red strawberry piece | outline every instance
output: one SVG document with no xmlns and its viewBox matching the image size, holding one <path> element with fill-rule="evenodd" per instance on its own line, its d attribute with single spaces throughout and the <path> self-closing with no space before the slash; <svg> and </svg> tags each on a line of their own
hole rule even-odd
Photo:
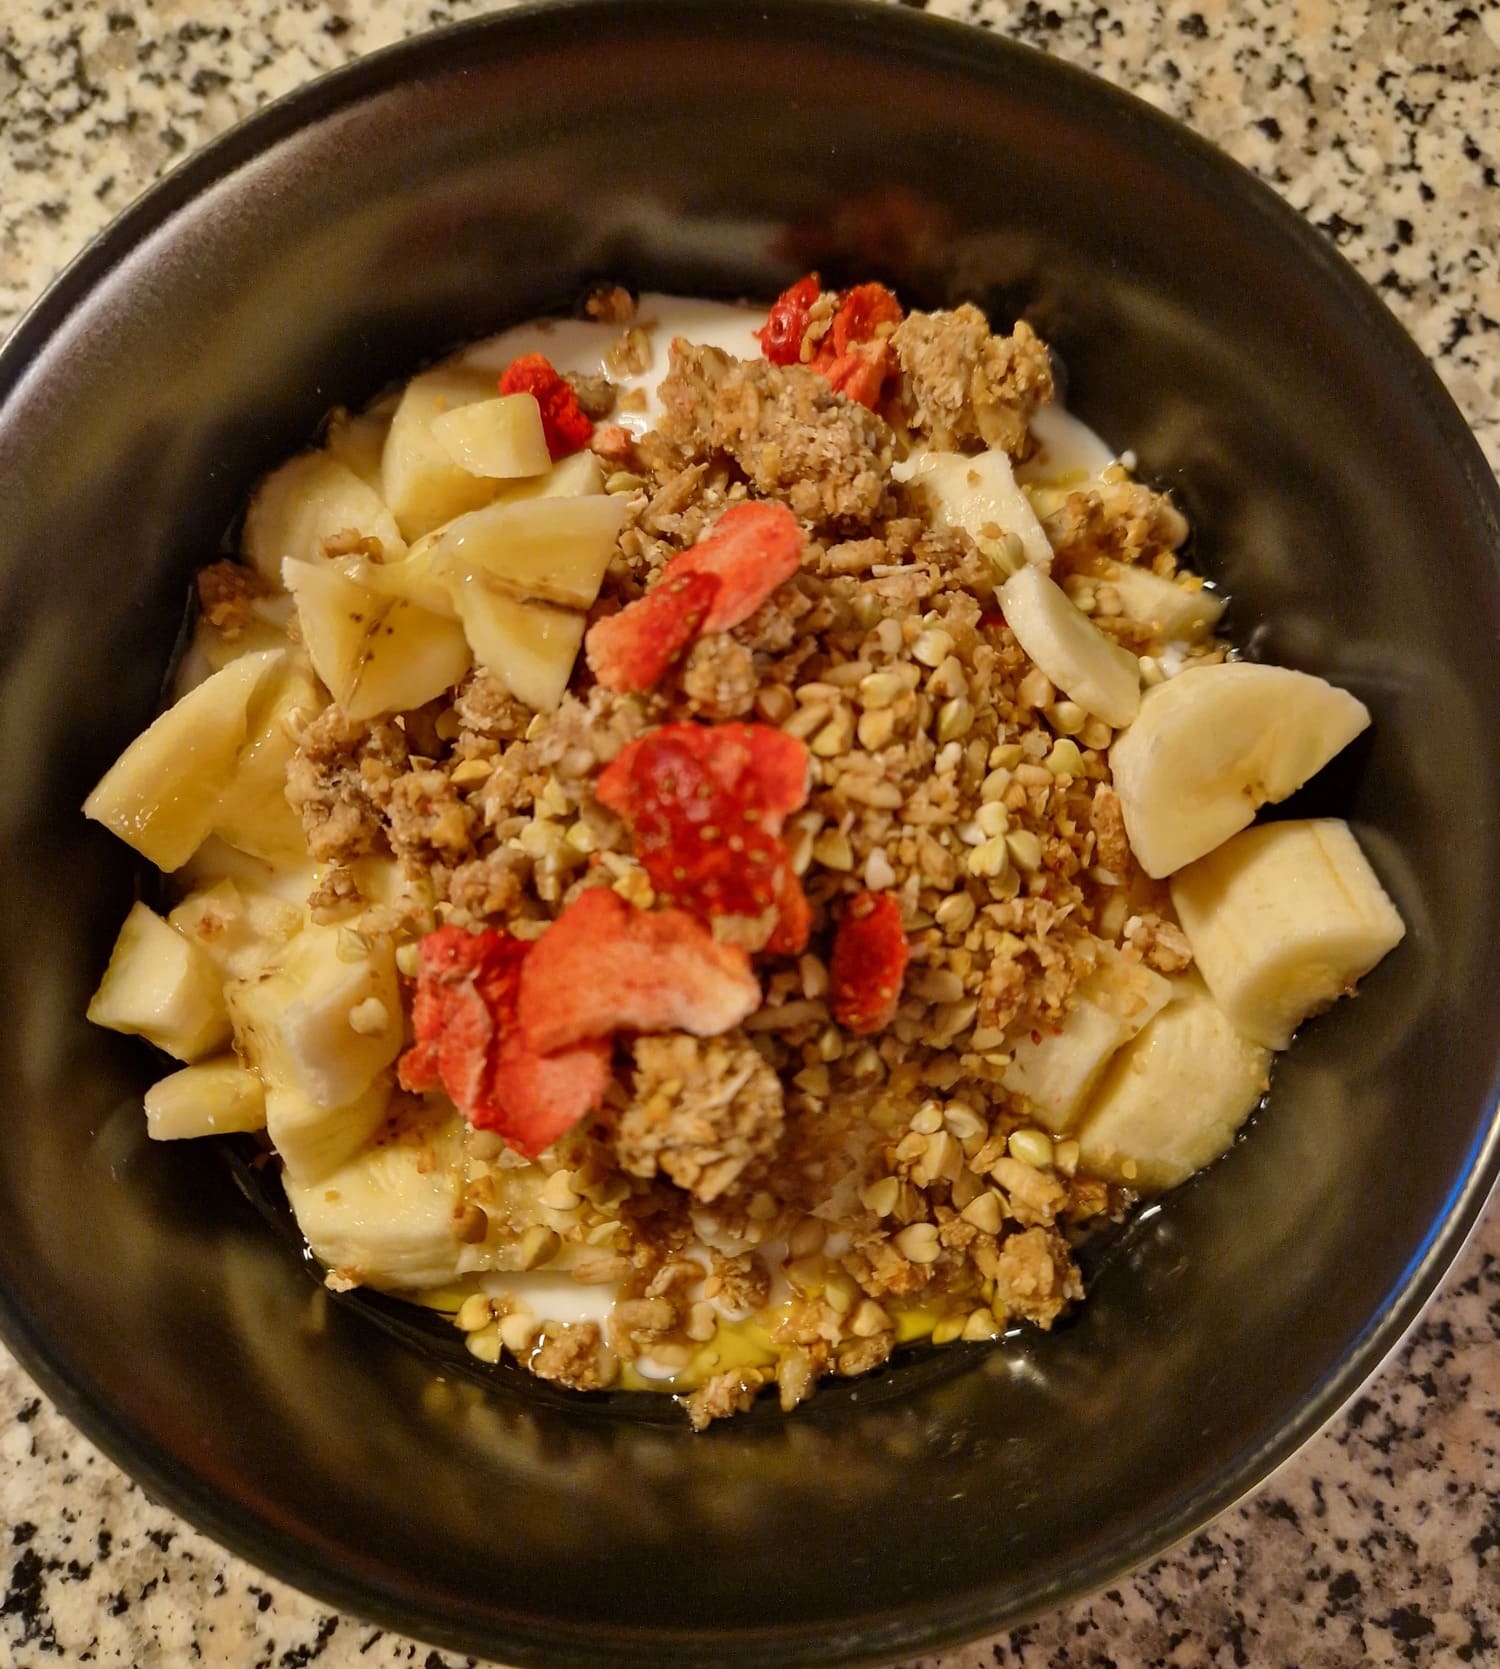
<svg viewBox="0 0 1500 1669">
<path fill-rule="evenodd" d="M 538 1053 L 528 1042 L 512 1011 L 512 1018 L 495 1054 L 493 1073 L 497 1122 L 490 1127 L 476 1118 L 476 1128 L 495 1127 L 513 1149 L 533 1159 L 600 1105 L 610 1080 L 611 1040 L 589 1039 L 549 1054 Z"/>
<path fill-rule="evenodd" d="M 573 388 L 542 353 L 533 353 L 518 357 L 499 378 L 499 392 L 503 395 L 530 393 L 538 400 L 549 455 L 555 460 L 577 451 L 587 445 L 593 432 L 593 423 L 584 412 Z"/>
<path fill-rule="evenodd" d="M 806 802 L 810 762 L 804 744 L 767 725 L 735 723 L 707 726 L 684 723 L 658 727 L 624 749 L 594 783 L 597 798 L 627 821 L 637 853 L 662 902 L 682 906 L 704 916 L 727 915 L 759 916 L 778 902 L 787 872 L 787 853 L 778 837 L 787 815 Z"/>
<path fill-rule="evenodd" d="M 831 999 L 834 1018 L 847 1030 L 860 1035 L 881 1031 L 896 1013 L 910 948 L 901 924 L 900 905 L 892 894 L 862 892 L 848 902 L 839 921 L 830 966 Z"/>
<path fill-rule="evenodd" d="M 530 947 L 506 934 L 490 930 L 473 933 L 447 926 L 423 937 L 412 1017 L 417 1042 L 401 1058 L 397 1072 L 403 1087 L 417 1093 L 441 1085 L 475 1128 L 495 1129 L 516 1151 L 533 1158 L 600 1103 L 609 1080 L 609 1044 L 596 1042 L 543 1058 L 529 1047 L 515 1017 L 520 973 Z"/>
<path fill-rule="evenodd" d="M 889 370 L 889 347 L 887 342 L 880 340 L 853 346 L 840 356 L 815 366 L 826 378 L 833 390 L 872 410 L 878 406 Z"/>
<path fill-rule="evenodd" d="M 736 722 L 712 725 L 677 723 L 656 727 L 625 747 L 597 778 L 595 790 L 598 799 L 633 826 L 649 822 L 724 823 L 726 811 L 772 834 L 779 834 L 786 817 L 806 803 L 810 763 L 805 743 L 769 725 Z"/>
<path fill-rule="evenodd" d="M 809 274 L 783 292 L 772 306 L 765 326 L 755 333 L 761 344 L 764 357 L 774 363 L 788 365 L 799 361 L 810 309 L 822 293 L 817 274 Z"/>
<path fill-rule="evenodd" d="M 747 619 L 779 585 L 799 570 L 804 541 L 801 530 L 793 514 L 783 505 L 759 502 L 736 505 L 722 514 L 705 539 L 672 559 L 664 571 L 664 581 L 691 573 L 711 573 L 720 581 L 720 590 L 700 629 L 704 632 L 723 632 Z"/>
<path fill-rule="evenodd" d="M 596 797 L 625 820 L 634 838 L 637 853 L 662 903 L 682 906 L 701 916 L 759 916 L 778 903 L 789 872 L 786 849 L 778 837 L 787 815 L 806 802 L 810 763 L 805 744 L 766 725 L 736 723 L 707 726 L 684 723 L 658 727 L 624 748 L 595 782 Z"/>
<path fill-rule="evenodd" d="M 903 319 L 903 311 L 894 294 L 882 284 L 866 283 L 852 288 L 841 295 L 827 339 L 831 339 L 833 357 L 844 356 L 853 345 L 874 341 L 881 325 L 897 326 Z"/>
<path fill-rule="evenodd" d="M 801 882 L 788 864 L 785 868 L 777 902 L 777 922 L 763 949 L 770 955 L 798 955 L 806 948 L 811 928 L 811 909 Z"/>
<path fill-rule="evenodd" d="M 641 911 L 608 889 L 593 888 L 577 897 L 532 946 L 520 978 L 519 1016 L 523 1038 L 530 1047 L 545 1054 L 616 1031 L 686 1031 L 701 1036 L 717 1035 L 734 1027 L 759 1005 L 760 991 L 743 950 L 719 944 L 696 919 L 679 910 Z"/>
<path fill-rule="evenodd" d="M 586 658 L 600 685 L 615 692 L 645 691 L 653 687 L 701 629 L 720 589 L 719 580 L 709 572 L 691 572 L 674 575 L 670 567 L 660 582 L 650 591 L 613 616 L 598 620 L 586 634 Z"/>
</svg>

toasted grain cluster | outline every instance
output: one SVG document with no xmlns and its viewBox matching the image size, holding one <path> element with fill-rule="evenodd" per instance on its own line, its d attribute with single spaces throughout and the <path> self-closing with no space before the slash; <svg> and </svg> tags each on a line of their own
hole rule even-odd
<svg viewBox="0 0 1500 1669">
<path fill-rule="evenodd" d="M 898 383 L 888 420 L 832 392 L 814 372 L 673 344 L 661 427 L 621 459 L 619 430 L 607 438 L 630 514 L 595 614 L 625 606 L 728 505 L 752 496 L 782 500 L 803 523 L 808 539 L 802 570 L 739 628 L 704 639 L 652 693 L 619 697 L 590 684 L 583 662 L 557 711 L 532 716 L 480 672 L 435 707 L 366 726 L 332 708 L 309 718 L 288 787 L 314 856 L 332 865 L 315 901 L 318 917 L 413 936 L 438 921 L 535 937 L 583 887 L 609 886 L 640 907 L 654 899 L 622 824 L 592 793 L 599 769 L 652 724 L 753 718 L 805 740 L 813 762 L 811 795 L 785 831 L 814 918 L 805 954 L 757 960 L 765 1001 L 740 1032 L 709 1042 L 683 1036 L 641 1038 L 621 1060 L 605 1112 L 522 1173 L 491 1135 L 470 1135 L 470 1203 L 484 1214 L 481 1240 L 522 1270 L 553 1262 L 581 1282 L 623 1283 L 611 1324 L 544 1329 L 519 1306 L 472 1299 L 460 1317 L 477 1356 L 509 1351 L 543 1377 L 583 1389 L 613 1384 L 634 1359 L 686 1365 L 715 1334 L 714 1296 L 755 1312 L 770 1294 L 758 1247 L 783 1253 L 790 1294 L 765 1315 L 778 1363 L 708 1374 L 688 1403 L 696 1425 L 740 1407 L 770 1378 L 789 1408 L 823 1375 L 863 1373 L 890 1355 L 904 1314 L 921 1313 L 934 1340 L 990 1338 L 1019 1318 L 1047 1327 L 1082 1290 L 1072 1247 L 1091 1224 L 1122 1209 L 1121 1196 L 1076 1172 L 1078 1144 L 1046 1135 L 1001 1083 L 1013 1027 L 1056 1028 L 1107 948 L 1167 972 L 1186 966 L 1187 945 L 1131 857 L 1107 767 L 1110 727 L 1063 699 L 1025 655 L 993 607 L 1003 570 L 965 532 L 933 527 L 891 466 L 910 446 L 1029 448 L 1028 418 L 1053 393 L 1047 350 L 1024 325 L 1003 338 L 970 308 L 909 316 L 893 334 Z M 1061 584 L 1102 630 L 1139 654 L 1161 647 L 1123 615 L 1110 577 L 1138 562 L 1169 578 L 1187 525 L 1168 501 L 1115 470 L 1114 479 L 1039 501 Z M 828 945 L 843 903 L 863 890 L 895 896 L 912 953 L 893 1021 L 870 1038 L 842 1031 L 829 1006 Z M 405 895 L 377 900 L 360 895 L 355 860 L 377 850 L 402 859 Z M 622 373 L 640 358 L 628 330 L 618 346 Z M 235 598 L 223 595 L 224 629 L 233 629 Z"/>
</svg>

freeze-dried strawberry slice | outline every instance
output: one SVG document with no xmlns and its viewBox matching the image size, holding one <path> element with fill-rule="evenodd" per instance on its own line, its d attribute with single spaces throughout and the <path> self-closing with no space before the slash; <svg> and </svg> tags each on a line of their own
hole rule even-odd
<svg viewBox="0 0 1500 1669">
<path fill-rule="evenodd" d="M 720 589 L 718 578 L 709 572 L 691 572 L 674 575 L 669 568 L 664 578 L 650 591 L 613 616 L 597 621 L 588 631 L 585 643 L 587 659 L 596 679 L 604 688 L 620 693 L 650 690 L 699 632 Z"/>
<path fill-rule="evenodd" d="M 601 802 L 621 815 L 633 833 L 637 852 L 662 902 L 684 907 L 701 916 L 760 916 L 773 907 L 790 910 L 791 918 L 774 931 L 769 949 L 805 943 L 804 904 L 779 835 L 787 816 L 806 802 L 810 761 L 804 744 L 767 725 L 732 723 L 712 726 L 681 724 L 662 726 L 631 743 L 600 776 L 594 788 Z"/>
<path fill-rule="evenodd" d="M 583 410 L 574 389 L 542 353 L 532 353 L 520 357 L 508 367 L 499 380 L 499 392 L 503 395 L 530 393 L 537 399 L 540 408 L 544 434 L 549 454 L 554 460 L 578 451 L 589 443 L 594 425 Z"/>
<path fill-rule="evenodd" d="M 809 275 L 785 291 L 772 306 L 766 325 L 757 334 L 765 358 L 782 365 L 801 364 L 826 378 L 835 391 L 873 410 L 878 405 L 891 363 L 886 338 L 905 315 L 893 292 L 877 282 L 858 285 L 840 294 L 828 327 L 805 358 L 803 351 L 812 308 L 823 294 L 816 275 Z"/>
<path fill-rule="evenodd" d="M 595 1042 L 543 1058 L 530 1048 L 517 1023 L 518 980 L 530 946 L 494 929 L 472 934 L 455 927 L 443 927 L 422 939 L 413 1018 L 416 1040 L 397 1065 L 402 1087 L 418 1093 L 441 1085 L 475 1128 L 494 1129 L 519 1153 L 533 1158 L 600 1103 L 609 1079 L 609 1045 Z"/>
<path fill-rule="evenodd" d="M 807 329 L 809 310 L 822 293 L 817 274 L 809 274 L 783 292 L 772 305 L 765 325 L 755 335 L 761 344 L 764 357 L 771 362 L 783 365 L 796 364 L 800 358 L 802 343 Z"/>
<path fill-rule="evenodd" d="M 848 902 L 839 921 L 830 966 L 831 1001 L 834 1017 L 845 1030 L 866 1035 L 884 1029 L 896 1012 L 910 949 L 902 926 L 899 904 L 893 894 L 862 892 Z"/>
<path fill-rule="evenodd" d="M 720 516 L 705 539 L 671 559 L 664 571 L 663 585 L 687 574 L 708 573 L 718 578 L 719 590 L 700 629 L 704 632 L 723 632 L 747 619 L 779 585 L 798 571 L 804 542 L 801 530 L 793 514 L 781 504 L 757 502 L 735 505 Z"/>
<path fill-rule="evenodd" d="M 513 1148 L 527 1158 L 535 1158 L 601 1103 L 610 1080 L 611 1040 L 589 1039 L 549 1054 L 537 1053 L 514 1018 L 514 1006 L 511 1019 L 494 1055 L 495 1106 L 500 1116 L 493 1125 L 475 1118 L 476 1128 L 495 1128 Z"/>
<path fill-rule="evenodd" d="M 842 294 L 826 340 L 831 342 L 832 355 L 836 358 L 847 353 L 852 346 L 875 341 L 882 325 L 896 326 L 902 322 L 903 311 L 894 294 L 882 284 L 866 283 L 852 288 Z"/>
<path fill-rule="evenodd" d="M 641 911 L 608 889 L 592 888 L 575 899 L 532 946 L 520 978 L 519 1013 L 523 1038 L 533 1049 L 546 1053 L 616 1031 L 685 1031 L 701 1036 L 717 1035 L 734 1027 L 758 1006 L 761 992 L 742 949 L 719 944 L 695 918 L 679 910 Z"/>
<path fill-rule="evenodd" d="M 515 952 L 525 949 L 507 935 L 495 933 L 472 934 L 458 928 L 444 927 L 424 936 L 419 947 L 419 972 L 412 1017 L 416 1042 L 399 1061 L 399 1078 L 404 1087 L 417 1093 L 444 1084 L 459 1105 L 475 1100 L 482 1092 L 484 1072 L 494 1028 L 488 997 L 505 982 Z"/>
<path fill-rule="evenodd" d="M 737 722 L 709 725 L 681 722 L 656 727 L 626 746 L 596 779 L 595 792 L 600 801 L 627 821 L 647 845 L 679 823 L 725 827 L 726 820 L 753 825 L 778 835 L 788 815 L 806 803 L 810 762 L 805 743 L 769 725 Z"/>
<path fill-rule="evenodd" d="M 880 340 L 853 346 L 845 353 L 824 363 L 815 364 L 814 368 L 824 375 L 833 389 L 854 401 L 874 410 L 878 405 L 890 367 L 890 351 L 887 342 Z"/>
<path fill-rule="evenodd" d="M 805 744 L 768 725 L 737 723 L 708 726 L 680 723 L 657 727 L 627 746 L 595 781 L 596 796 L 630 826 L 637 853 L 662 902 L 682 906 L 704 916 L 727 915 L 759 916 L 779 901 L 788 871 L 787 852 L 778 837 L 787 815 L 806 802 L 810 764 Z"/>
</svg>

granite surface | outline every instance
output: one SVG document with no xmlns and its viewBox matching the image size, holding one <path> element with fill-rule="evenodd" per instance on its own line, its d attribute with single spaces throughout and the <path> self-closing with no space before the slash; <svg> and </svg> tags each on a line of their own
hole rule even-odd
<svg viewBox="0 0 1500 1669">
<path fill-rule="evenodd" d="M 1187 122 L 1265 177 L 1359 266 L 1432 359 L 1498 467 L 1500 441 L 1500 0 L 935 0 L 927 9 L 1006 32 L 1103 74 Z M 1004 1666 L 1299 1665 L 1500 1663 L 1500 1204 L 1495 1206 L 1409 1345 L 1339 1420 L 1254 1497 L 1137 1578 L 1013 1634 L 925 1661 L 923 1669 Z M 241 115 L 323 70 L 415 30 L 493 8 L 461 0 L 0 0 L 0 335 L 65 260 L 152 180 Z M 0 1351 L 0 1659 L 10 1664 L 222 1665 L 229 1669 L 381 1669 L 462 1661 L 330 1611 L 229 1556 L 153 1503 L 79 1436 Z"/>
</svg>

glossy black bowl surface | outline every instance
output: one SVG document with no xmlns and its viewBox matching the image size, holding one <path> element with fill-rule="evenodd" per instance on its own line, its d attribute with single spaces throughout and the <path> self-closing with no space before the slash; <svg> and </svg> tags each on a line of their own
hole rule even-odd
<svg viewBox="0 0 1500 1669">
<path fill-rule="evenodd" d="M 524 1664 L 871 1662 L 993 1629 L 1101 1583 L 1176 1541 L 1256 1482 L 1328 1418 L 1401 1336 L 1471 1227 L 1495 1176 L 1500 899 L 1497 491 L 1476 447 L 1421 356 L 1328 245 L 1244 173 L 1145 107 L 1029 50 L 902 13 L 802 0 L 736 7 L 649 0 L 515 11 L 383 53 L 285 100 L 189 162 L 79 258 L 0 355 L 0 522 L 4 1032 L 0 1167 L 0 1297 L 5 1335 L 63 1409 L 154 1493 L 251 1561 L 345 1607 L 435 1642 Z M 1330 675 L 1371 704 L 1374 732 L 1318 793 L 1353 820 L 1411 926 L 1403 948 L 1279 1063 L 1269 1109 L 1234 1153 L 1136 1224 L 1074 1321 L 1053 1334 L 899 1368 L 879 1383 L 830 1387 L 792 1419 L 766 1414 L 698 1436 L 623 1409 L 550 1398 L 502 1373 L 489 1390 L 435 1371 L 366 1304 L 329 1301 L 211 1151 L 145 1143 L 138 1094 L 157 1068 L 142 1049 L 88 1028 L 81 1014 L 134 882 L 129 856 L 77 814 L 84 791 L 153 710 L 193 566 L 214 549 L 257 473 L 302 443 L 334 400 L 357 401 L 454 343 L 570 301 L 590 279 L 762 298 L 807 266 L 890 279 L 917 305 L 977 299 L 1003 323 L 1024 309 L 1066 359 L 1075 409 L 1178 493 L 1198 525 L 1197 559 L 1234 594 L 1231 628 L 1256 654 Z"/>
</svg>

